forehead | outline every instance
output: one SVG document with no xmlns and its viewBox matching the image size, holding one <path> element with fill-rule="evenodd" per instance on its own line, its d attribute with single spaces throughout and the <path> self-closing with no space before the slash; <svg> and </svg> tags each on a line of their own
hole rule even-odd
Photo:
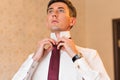
<svg viewBox="0 0 120 80">
<path fill-rule="evenodd" d="M 63 7 L 64 9 L 68 9 L 68 7 L 65 3 L 61 2 L 56 2 L 52 4 L 48 7 L 51 8 L 56 8 Z"/>
</svg>

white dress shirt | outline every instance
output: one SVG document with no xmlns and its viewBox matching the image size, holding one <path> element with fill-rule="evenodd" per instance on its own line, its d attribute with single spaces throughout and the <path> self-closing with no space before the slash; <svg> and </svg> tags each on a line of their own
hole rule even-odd
<svg viewBox="0 0 120 80">
<path fill-rule="evenodd" d="M 81 53 L 82 53 L 83 57 L 79 59 L 74 62 L 73 63 L 72 59 L 65 51 L 61 50 L 60 53 L 61 53 L 60 58 L 60 65 L 59 76 L 59 80 L 110 80 L 109 76 L 108 76 L 101 59 L 100 58 L 96 50 L 85 48 L 80 47 L 76 46 L 77 50 Z M 40 61 L 40 63 L 33 61 L 32 57 L 33 55 L 32 53 L 28 58 L 22 65 L 18 71 L 14 76 L 12 80 L 47 80 L 49 64 L 51 53 L 50 51 L 44 58 L 44 59 Z M 64 37 L 63 36 L 68 38 L 70 37 L 70 33 L 69 31 L 65 31 L 60 33 L 60 37 Z M 55 33 L 51 33 L 51 38 L 57 41 L 57 39 Z"/>
</svg>

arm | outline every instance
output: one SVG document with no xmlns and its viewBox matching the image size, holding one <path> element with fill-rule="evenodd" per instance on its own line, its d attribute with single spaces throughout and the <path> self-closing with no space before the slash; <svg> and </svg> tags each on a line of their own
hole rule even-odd
<svg viewBox="0 0 120 80">
<path fill-rule="evenodd" d="M 84 58 L 82 58 L 75 61 L 74 63 L 76 68 L 84 80 L 91 80 L 92 79 L 92 80 L 97 80 L 96 78 L 98 78 L 99 77 L 99 73 L 96 71 L 91 69 L 89 66 L 86 62 Z M 99 80 L 99 79 L 98 80 Z"/>
<path fill-rule="evenodd" d="M 37 68 L 38 62 L 34 61 L 32 58 L 33 54 L 28 57 L 28 58 L 22 65 L 18 71 L 14 76 L 12 79 L 13 80 L 31 80 L 27 78 L 31 78 L 32 75 L 35 69 Z"/>
<path fill-rule="evenodd" d="M 83 76 L 83 80 L 85 79 L 86 80 L 110 80 L 106 72 L 102 62 L 99 56 L 95 50 L 89 49 L 82 49 L 84 50 L 80 49 L 77 49 L 77 48 L 74 43 L 72 39 L 64 38 L 65 37 L 61 38 L 60 38 L 58 42 L 63 42 L 58 44 L 58 48 L 60 48 L 61 45 L 62 47 L 62 49 L 66 51 L 68 54 L 73 60 L 74 61 L 73 57 L 74 57 L 79 54 L 80 51 L 81 55 L 83 55 L 83 57 L 79 59 L 78 59 L 74 62 L 76 67 L 80 74 L 81 75 Z"/>
<path fill-rule="evenodd" d="M 103 64 L 98 54 L 95 50 L 87 49 L 86 50 L 86 54 L 84 49 L 83 53 L 83 57 L 82 58 L 75 61 L 74 63 L 76 67 L 76 69 L 80 72 L 78 73 L 82 74 L 83 78 L 86 80 L 91 80 L 89 79 L 96 80 L 110 80 L 109 76 L 108 76 Z"/>
<path fill-rule="evenodd" d="M 54 40 L 48 38 L 46 39 L 45 39 L 39 42 L 37 51 L 36 51 L 34 55 L 30 55 L 27 60 L 26 60 L 18 71 L 15 75 L 12 80 L 31 80 L 32 77 L 38 65 L 38 62 L 39 64 L 41 59 L 42 61 L 43 56 L 47 53 L 52 49 L 52 44 L 55 44 Z"/>
</svg>

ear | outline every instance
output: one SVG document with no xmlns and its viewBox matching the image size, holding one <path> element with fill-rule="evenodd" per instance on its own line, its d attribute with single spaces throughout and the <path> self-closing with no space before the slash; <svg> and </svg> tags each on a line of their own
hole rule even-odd
<svg viewBox="0 0 120 80">
<path fill-rule="evenodd" d="M 75 17 L 71 17 L 70 20 L 70 26 L 71 26 L 75 25 L 76 21 L 76 18 Z"/>
</svg>

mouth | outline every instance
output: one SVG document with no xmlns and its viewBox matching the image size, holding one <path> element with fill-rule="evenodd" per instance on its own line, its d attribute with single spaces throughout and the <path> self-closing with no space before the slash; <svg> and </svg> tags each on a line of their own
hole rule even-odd
<svg viewBox="0 0 120 80">
<path fill-rule="evenodd" d="M 56 20 L 52 20 L 52 23 L 60 23 Z"/>
</svg>

